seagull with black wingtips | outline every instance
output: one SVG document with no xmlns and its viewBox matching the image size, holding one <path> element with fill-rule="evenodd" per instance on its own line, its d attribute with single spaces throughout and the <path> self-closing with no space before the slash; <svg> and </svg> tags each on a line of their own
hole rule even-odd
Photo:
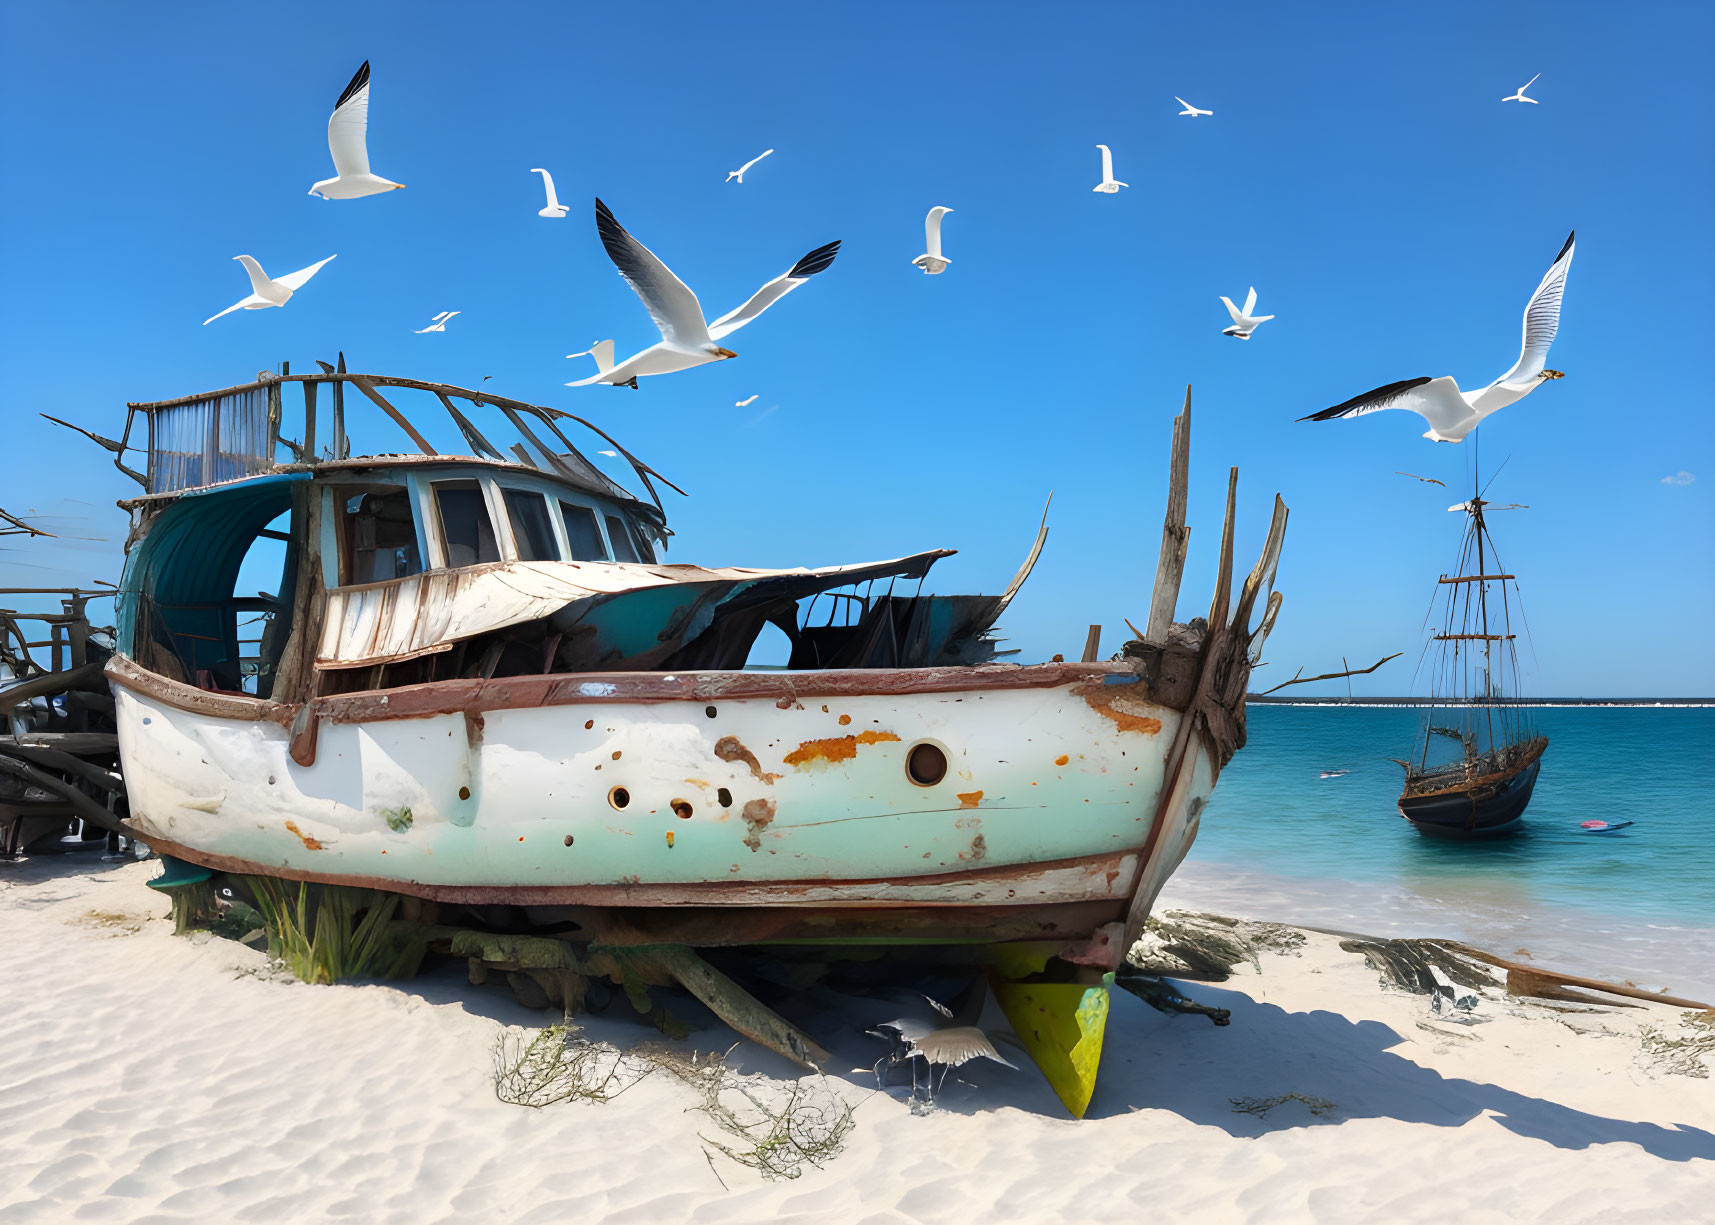
<svg viewBox="0 0 1715 1225">
<path fill-rule="evenodd" d="M 366 59 L 339 97 L 328 122 L 328 145 L 336 171 L 336 177 L 314 183 L 308 194 L 331 200 L 358 198 L 404 188 L 404 184 L 391 181 L 371 173 L 367 145 L 370 73 L 370 65 Z"/>
<path fill-rule="evenodd" d="M 1544 382 L 1564 377 L 1560 371 L 1545 368 L 1549 348 L 1557 333 L 1564 290 L 1575 247 L 1575 232 L 1569 236 L 1528 303 L 1523 317 L 1521 353 L 1513 368 L 1481 390 L 1461 391 L 1453 376 L 1421 377 L 1388 384 L 1301 419 L 1320 421 L 1359 416 L 1388 409 L 1406 409 L 1420 414 L 1430 426 L 1423 436 L 1434 441 L 1459 443 L 1489 415 L 1531 393 Z"/>
<path fill-rule="evenodd" d="M 841 243 L 837 240 L 810 251 L 789 269 L 760 288 L 744 304 L 708 324 L 695 293 L 645 246 L 628 232 L 599 198 L 595 202 L 597 227 L 606 251 L 620 273 L 642 301 L 663 336 L 660 342 L 615 365 L 603 364 L 603 355 L 597 351 L 598 375 L 566 384 L 573 387 L 601 383 L 636 388 L 639 377 L 670 373 L 737 356 L 717 342 L 751 322 L 789 292 L 833 264 Z"/>
</svg>

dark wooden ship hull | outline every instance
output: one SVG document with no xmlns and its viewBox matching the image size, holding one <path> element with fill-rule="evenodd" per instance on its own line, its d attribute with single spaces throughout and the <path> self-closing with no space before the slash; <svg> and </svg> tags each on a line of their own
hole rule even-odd
<svg viewBox="0 0 1715 1225">
<path fill-rule="evenodd" d="M 1484 778 L 1472 786 L 1417 795 L 1403 795 L 1399 802 L 1400 814 L 1422 833 L 1438 836 L 1460 838 L 1480 838 L 1515 832 L 1530 801 L 1540 768 L 1540 750 L 1507 774 Z"/>
</svg>

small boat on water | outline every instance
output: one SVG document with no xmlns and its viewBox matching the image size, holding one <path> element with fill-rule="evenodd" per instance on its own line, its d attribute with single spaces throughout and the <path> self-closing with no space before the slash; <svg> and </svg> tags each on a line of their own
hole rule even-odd
<svg viewBox="0 0 1715 1225">
<path fill-rule="evenodd" d="M 124 440 L 144 420 L 148 458 L 117 604 L 118 649 L 108 664 L 130 804 L 127 826 L 157 851 L 239 882 L 265 877 L 401 894 L 443 940 L 453 927 L 553 942 L 552 972 L 576 977 L 645 956 L 737 1027 L 807 1062 L 818 1047 L 699 961 L 695 949 L 765 944 L 966 948 L 973 965 L 1013 967 L 995 993 L 1070 1110 L 1081 1115 L 1093 1083 L 1109 986 L 1166 879 L 1186 855 L 1220 770 L 1244 741 L 1246 680 L 1282 602 L 1272 585 L 1287 519 L 1279 498 L 1261 558 L 1235 593 L 1231 562 L 1237 469 L 1232 471 L 1216 589 L 1206 618 L 1173 621 L 1185 552 L 1190 409 L 1176 418 L 1166 521 L 1148 628 L 1104 662 L 1092 628 L 1080 662 L 1007 663 L 991 632 L 1043 549 L 1047 523 L 1001 596 L 927 594 L 921 583 L 944 549 L 869 564 L 771 570 L 663 563 L 670 533 L 654 469 L 579 417 L 479 390 L 345 371 L 343 361 L 313 374 L 271 373 L 227 390 L 132 406 Z M 392 421 L 419 453 L 352 456 L 344 416 L 348 387 Z M 630 465 L 648 499 L 614 482 L 566 437 L 567 422 L 594 429 Z M 415 392 L 472 453 L 443 453 L 399 406 Z M 784 669 L 751 662 L 769 626 L 790 644 Z M 497 445 L 476 421 L 497 414 L 520 441 Z M 286 390 L 302 392 L 294 439 L 282 431 Z M 256 594 L 263 561 L 279 582 Z"/>
<path fill-rule="evenodd" d="M 1423 833 L 1454 838 L 1480 838 L 1515 832 L 1528 805 L 1547 743 L 1519 702 L 1518 668 L 1510 617 L 1518 602 L 1515 576 L 1504 570 L 1487 528 L 1484 509 L 1492 504 L 1478 495 L 1448 510 L 1467 515 L 1458 573 L 1437 580 L 1445 592 L 1441 630 L 1433 638 L 1431 692 L 1411 760 L 1403 763 L 1407 774 L 1398 807 L 1401 816 Z"/>
</svg>

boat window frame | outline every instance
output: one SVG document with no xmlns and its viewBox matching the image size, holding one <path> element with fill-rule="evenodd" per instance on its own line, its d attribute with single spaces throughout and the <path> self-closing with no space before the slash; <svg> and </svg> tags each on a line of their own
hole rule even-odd
<svg viewBox="0 0 1715 1225">
<path fill-rule="evenodd" d="M 571 560 L 563 531 L 557 529 L 555 522 L 557 508 L 553 504 L 554 500 L 540 490 L 526 486 L 496 481 L 499 500 L 505 510 L 510 546 L 510 560 L 538 562 Z M 519 535 L 513 520 L 512 507 L 508 499 L 513 494 L 540 499 L 549 534 L 549 543 L 554 555 L 548 557 L 524 559 L 519 543 Z M 503 557 L 509 550 L 502 548 Z"/>
<path fill-rule="evenodd" d="M 435 568 L 445 570 L 467 569 L 518 559 L 512 539 L 509 519 L 502 504 L 493 478 L 486 474 L 453 468 L 422 474 L 420 502 L 426 504 L 434 518 L 435 530 L 429 539 L 437 562 Z M 486 561 L 481 560 L 461 565 L 452 564 L 447 550 L 446 529 L 442 518 L 436 485 L 471 482 L 477 486 L 495 543 L 496 558 Z"/>
</svg>

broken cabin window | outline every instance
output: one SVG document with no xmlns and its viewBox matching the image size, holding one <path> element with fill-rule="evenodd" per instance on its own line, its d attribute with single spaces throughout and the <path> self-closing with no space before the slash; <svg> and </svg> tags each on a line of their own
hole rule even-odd
<svg viewBox="0 0 1715 1225">
<path fill-rule="evenodd" d="M 539 493 L 505 488 L 503 494 L 520 561 L 559 560 L 559 551 L 549 515 L 546 497 Z"/>
<path fill-rule="evenodd" d="M 594 511 L 588 507 L 576 505 L 562 500 L 558 504 L 565 524 L 572 559 L 580 561 L 609 561 L 609 555 L 601 536 L 601 531 Z"/>
<path fill-rule="evenodd" d="M 344 580 L 348 585 L 385 581 L 418 573 L 423 569 L 419 550 L 410 497 L 404 486 L 386 485 L 343 496 L 341 517 L 346 547 L 347 571 Z"/>
<path fill-rule="evenodd" d="M 441 522 L 442 536 L 448 566 L 454 568 L 498 561 L 499 552 L 495 534 L 481 487 L 475 479 L 434 482 L 436 504 Z"/>
<path fill-rule="evenodd" d="M 615 561 L 636 563 L 640 560 L 638 551 L 626 524 L 619 516 L 606 515 L 606 521 Z"/>
</svg>

